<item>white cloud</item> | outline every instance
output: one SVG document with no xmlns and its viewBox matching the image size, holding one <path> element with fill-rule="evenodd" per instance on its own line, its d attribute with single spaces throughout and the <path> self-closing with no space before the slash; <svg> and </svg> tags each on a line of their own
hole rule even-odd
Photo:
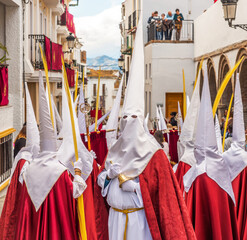
<svg viewBox="0 0 247 240">
<path fill-rule="evenodd" d="M 119 24 L 121 20 L 121 5 L 120 5 L 107 9 L 99 14 L 94 16 L 80 17 L 75 19 L 76 34 L 84 44 L 84 48 L 88 53 L 88 57 L 94 57 L 102 55 L 106 55 L 117 58 L 120 54 L 121 34 L 120 36 Z"/>
</svg>

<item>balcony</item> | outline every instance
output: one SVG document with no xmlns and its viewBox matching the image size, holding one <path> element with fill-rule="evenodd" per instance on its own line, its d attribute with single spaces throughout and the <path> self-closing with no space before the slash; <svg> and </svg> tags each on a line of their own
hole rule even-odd
<svg viewBox="0 0 247 240">
<path fill-rule="evenodd" d="M 175 37 L 176 33 L 176 29 L 173 29 L 172 35 L 172 39 L 170 40 L 157 40 L 156 35 L 156 25 L 154 22 L 147 26 L 147 33 L 148 37 L 147 44 L 152 43 L 193 43 L 194 41 L 194 21 L 192 20 L 184 20 L 183 23 L 180 36 L 180 40 L 178 42 Z M 165 35 L 164 38 L 162 39 L 165 39 Z"/>
<path fill-rule="evenodd" d="M 63 1 L 60 0 L 43 0 L 46 6 L 50 8 L 54 8 L 55 7 Z"/>
<path fill-rule="evenodd" d="M 56 43 L 52 42 L 49 38 L 44 35 L 40 34 L 36 35 L 32 34 L 30 35 L 29 35 L 31 50 L 31 63 L 35 71 L 36 70 L 42 70 L 45 68 L 44 67 L 39 47 L 39 43 L 40 44 L 44 54 L 46 57 L 47 64 L 48 66 L 48 70 L 52 71 L 61 72 L 62 66 L 61 60 L 62 50 L 62 46 Z"/>
<path fill-rule="evenodd" d="M 52 8 L 52 12 L 56 15 L 60 16 L 64 13 L 65 9 L 64 0 L 59 0 L 61 1 L 57 1 L 60 2 L 56 5 L 57 6 Z"/>
</svg>

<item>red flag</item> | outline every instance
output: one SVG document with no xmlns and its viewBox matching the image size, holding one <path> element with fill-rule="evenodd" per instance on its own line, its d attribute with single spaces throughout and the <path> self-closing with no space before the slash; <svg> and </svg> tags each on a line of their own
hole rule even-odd
<svg viewBox="0 0 247 240">
<path fill-rule="evenodd" d="M 51 70 L 51 44 L 50 44 L 51 42 L 49 38 L 45 36 L 45 52 L 46 58 L 48 69 L 49 70 Z"/>
<path fill-rule="evenodd" d="M 8 97 L 8 69 L 7 67 L 3 67 L 1 68 L 0 69 L 0 106 L 3 106 L 8 105 L 9 102 Z"/>
<path fill-rule="evenodd" d="M 62 69 L 61 54 L 62 56 L 62 45 L 57 44 L 52 42 L 52 70 L 56 70 L 57 71 Z"/>
</svg>

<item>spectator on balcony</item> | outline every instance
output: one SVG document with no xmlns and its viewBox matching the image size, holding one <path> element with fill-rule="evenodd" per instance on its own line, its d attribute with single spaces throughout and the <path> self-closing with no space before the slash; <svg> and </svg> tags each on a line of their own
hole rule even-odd
<svg viewBox="0 0 247 240">
<path fill-rule="evenodd" d="M 151 13 L 153 14 L 149 17 L 148 22 L 148 24 L 151 24 L 152 20 L 153 22 L 154 16 L 154 12 Z"/>
<path fill-rule="evenodd" d="M 174 18 L 173 18 L 175 22 L 176 36 L 176 40 L 179 41 L 180 39 L 180 35 L 182 27 L 182 22 L 184 19 L 183 15 L 181 14 L 179 9 L 176 9 L 176 13 L 174 14 Z"/>
<path fill-rule="evenodd" d="M 165 35 L 165 40 L 171 40 L 173 27 L 173 20 L 171 19 L 165 18 L 165 14 L 160 15 L 162 16 L 162 29 Z M 163 40 L 163 36 L 162 34 L 162 38 Z"/>
<path fill-rule="evenodd" d="M 163 40 L 163 25 L 162 20 L 159 19 L 157 22 L 156 26 L 157 34 L 157 40 Z"/>
<path fill-rule="evenodd" d="M 165 32 L 165 36 L 166 40 L 171 40 L 172 38 L 172 34 L 174 27 L 174 23 L 173 19 L 174 17 L 171 11 L 170 10 L 166 16 L 165 21 L 167 28 L 167 32 Z"/>
</svg>

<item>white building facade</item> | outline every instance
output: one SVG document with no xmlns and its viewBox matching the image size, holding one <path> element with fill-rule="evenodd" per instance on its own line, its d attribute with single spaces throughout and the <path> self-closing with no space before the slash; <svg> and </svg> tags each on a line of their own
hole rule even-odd
<svg viewBox="0 0 247 240">
<path fill-rule="evenodd" d="M 191 96 L 193 89 L 193 83 L 195 79 L 194 48 L 194 19 L 200 15 L 214 3 L 207 0 L 200 1 L 192 0 L 181 1 L 181 0 L 168 1 L 150 0 L 143 0 L 143 6 L 140 6 L 140 1 L 136 0 L 127 0 L 122 3 L 122 21 L 120 25 L 122 36 L 122 46 L 121 50 L 124 61 L 125 82 L 127 82 L 131 61 L 132 48 L 134 43 L 136 28 L 140 14 L 140 8 L 143 12 L 143 22 L 145 50 L 145 106 L 146 104 L 145 114 L 150 113 L 150 119 L 154 118 L 156 109 L 155 106 L 160 105 L 165 117 L 169 117 L 171 111 L 177 111 L 178 101 L 183 105 L 183 80 L 182 69 L 185 69 L 186 87 L 186 93 Z M 173 30 L 173 36 L 171 41 L 166 40 L 158 41 L 148 31 L 148 19 L 154 11 L 159 11 L 159 16 L 163 13 L 167 14 L 169 10 L 174 14 L 177 7 L 183 15 L 185 20 L 182 28 L 180 41 L 175 41 L 175 30 Z"/>
</svg>

